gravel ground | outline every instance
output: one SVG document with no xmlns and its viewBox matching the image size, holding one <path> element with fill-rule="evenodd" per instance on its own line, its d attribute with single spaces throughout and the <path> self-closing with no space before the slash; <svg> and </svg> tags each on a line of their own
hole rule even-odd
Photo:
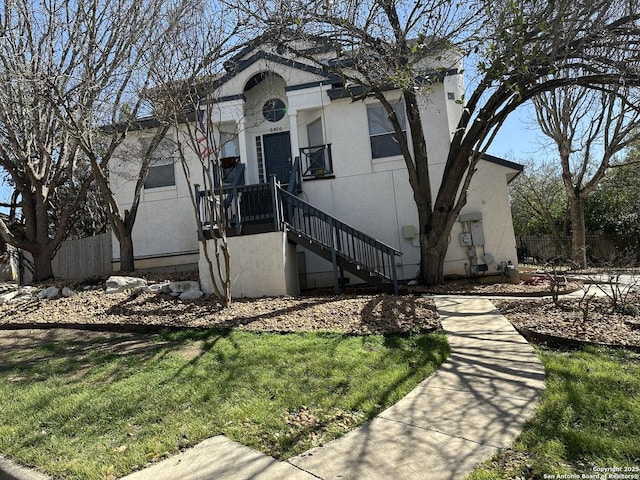
<svg viewBox="0 0 640 480">
<path fill-rule="evenodd" d="M 134 327 L 213 327 L 282 332 L 328 330 L 351 334 L 403 333 L 441 329 L 433 300 L 424 293 L 448 294 L 541 296 L 549 293 L 549 285 L 543 282 L 511 284 L 475 284 L 459 280 L 435 289 L 420 287 L 409 287 L 409 294 L 396 297 L 364 289 L 351 288 L 346 295 L 333 296 L 328 289 L 297 297 L 285 297 L 235 300 L 229 308 L 222 308 L 210 298 L 186 302 L 179 301 L 167 294 L 132 293 L 105 294 L 98 285 L 94 290 L 82 291 L 72 297 L 14 305 L 10 304 L 0 305 L 0 329 L 24 328 L 88 326 L 97 330 L 118 330 Z M 585 321 L 579 300 L 562 300 L 556 307 L 550 299 L 533 299 L 519 298 L 512 300 L 494 300 L 494 304 L 517 328 L 582 341 L 632 346 L 640 346 L 640 318 L 612 311 L 606 298 L 593 300 Z M 640 294 L 635 293 L 629 299 L 632 304 L 640 307 Z M 568 283 L 564 291 L 579 289 L 580 284 Z"/>
<path fill-rule="evenodd" d="M 141 293 L 137 294 L 120 293 L 107 295 L 100 291 L 94 290 L 79 293 L 72 297 L 14 305 L 0 305 L 0 325 L 7 329 L 11 325 L 71 325 L 75 324 L 102 325 L 192 327 L 232 327 L 250 330 L 284 332 L 322 330 L 329 330 L 352 334 L 389 333 L 401 333 L 432 330 L 440 328 L 438 317 L 432 300 L 428 298 L 409 296 L 396 297 L 384 294 L 368 295 L 316 296 L 265 298 L 249 300 L 240 299 L 223 309 L 210 299 L 182 302 L 166 294 Z"/>
<path fill-rule="evenodd" d="M 612 310 L 609 298 L 596 298 L 590 302 L 588 312 L 585 319 L 584 311 L 585 305 L 578 300 L 561 300 L 556 306 L 550 299 L 538 300 L 504 300 L 494 301 L 495 305 L 510 321 L 516 328 L 529 330 L 537 333 L 588 342 L 627 346 L 640 346 L 640 317 Z M 631 305 L 640 306 L 640 294 L 636 293 L 629 297 L 628 301 Z"/>
</svg>

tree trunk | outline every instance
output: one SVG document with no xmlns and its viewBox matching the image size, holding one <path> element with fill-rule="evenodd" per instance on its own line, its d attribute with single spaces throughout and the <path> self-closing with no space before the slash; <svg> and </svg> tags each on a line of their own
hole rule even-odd
<svg viewBox="0 0 640 480">
<path fill-rule="evenodd" d="M 426 211 L 419 208 L 418 213 L 420 229 L 420 279 L 423 284 L 429 286 L 434 286 L 443 283 L 444 279 L 444 263 L 445 257 L 448 247 L 448 240 L 449 234 L 442 234 L 442 228 L 438 224 L 437 212 Z"/>
<path fill-rule="evenodd" d="M 420 270 L 421 272 L 421 280 L 424 285 L 433 286 L 443 283 L 444 279 L 443 268 L 445 256 L 447 251 L 447 246 L 445 242 L 444 246 L 441 241 L 433 242 L 430 235 L 423 235 L 420 242 L 421 260 Z"/>
<path fill-rule="evenodd" d="M 40 249 L 36 252 L 32 252 L 34 267 L 34 271 L 33 282 L 41 282 L 50 279 L 54 277 L 52 267 L 52 256 L 47 249 Z"/>
<path fill-rule="evenodd" d="M 569 196 L 572 230 L 571 253 L 571 260 L 575 267 L 580 268 L 587 268 L 586 243 L 586 232 L 584 216 L 584 200 L 580 194 L 574 194 Z"/>
<path fill-rule="evenodd" d="M 133 243 L 131 235 L 129 232 L 124 232 L 126 233 L 120 235 L 118 240 L 120 249 L 120 270 L 124 272 L 132 272 L 135 270 L 134 261 L 134 254 Z"/>
</svg>

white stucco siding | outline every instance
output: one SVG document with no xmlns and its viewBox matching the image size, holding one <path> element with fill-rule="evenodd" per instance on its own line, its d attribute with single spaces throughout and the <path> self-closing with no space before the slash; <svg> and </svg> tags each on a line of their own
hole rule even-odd
<svg viewBox="0 0 640 480">
<path fill-rule="evenodd" d="M 419 96 L 422 123 L 425 139 L 427 143 L 427 150 L 432 180 L 432 187 L 439 185 L 442 171 L 436 166 L 446 163 L 451 141 L 450 116 L 450 109 L 454 115 L 458 113 L 456 109 L 450 106 L 455 104 L 455 100 L 447 100 L 447 91 L 444 83 L 436 83 Z M 457 122 L 457 118 L 453 121 Z"/>
<path fill-rule="evenodd" d="M 448 125 L 450 138 L 452 139 L 458 126 L 459 120 L 463 112 L 464 106 L 464 93 L 463 75 L 461 74 L 446 76 L 443 81 L 443 92 L 446 102 Z M 454 100 L 448 98 L 449 94 L 453 94 Z"/>
<path fill-rule="evenodd" d="M 179 254 L 197 251 L 197 226 L 190 197 L 194 183 L 203 184 L 201 170 L 198 159 L 191 152 L 189 166 L 192 174 L 191 185 L 187 182 L 178 155 L 175 156 L 173 165 L 174 169 L 175 185 L 152 188 L 143 188 L 137 215 L 133 230 L 134 254 L 136 258 Z M 119 148 L 117 158 L 113 163 L 110 172 L 110 183 L 121 213 L 131 208 L 139 166 L 139 160 L 122 162 L 123 155 L 127 159 L 135 151 L 140 152 L 138 138 L 152 136 L 154 132 L 144 131 L 130 132 L 124 144 Z M 114 237 L 113 248 L 113 259 L 119 259 L 119 244 Z M 176 141 L 176 134 L 172 129 L 166 137 Z"/>
<path fill-rule="evenodd" d="M 331 102 L 329 106 L 325 108 L 327 135 L 326 143 L 332 143 L 332 151 L 334 172 L 337 178 L 354 176 L 371 173 L 371 150 L 368 130 L 366 104 L 360 101 L 354 102 L 349 99 L 339 99 Z"/>
<path fill-rule="evenodd" d="M 233 297 L 250 297 L 295 295 L 299 294 L 299 289 L 295 247 L 290 244 L 284 232 L 273 232 L 255 235 L 251 235 L 228 238 L 228 246 L 230 257 L 231 292 Z M 213 293 L 213 287 L 208 267 L 201 245 L 199 267 L 202 290 L 206 293 Z M 210 253 L 214 251 L 215 246 L 212 239 L 207 242 Z M 220 277 L 214 269 L 215 281 L 220 282 Z"/>
<path fill-rule="evenodd" d="M 507 173 L 512 173 L 511 169 L 486 161 L 481 161 L 471 183 L 468 193 L 467 205 L 462 209 L 461 214 L 480 212 L 482 216 L 482 229 L 486 244 L 476 249 L 479 264 L 484 264 L 483 255 L 488 254 L 493 255 L 495 262 L 488 264 L 488 273 L 496 273 L 497 267 L 501 261 L 510 261 L 517 266 L 516 245 L 510 208 L 508 200 Z M 463 227 L 462 223 L 456 221 L 452 230 L 450 244 L 445 261 L 445 273 L 449 275 L 454 274 L 465 275 L 469 273 L 468 267 L 469 263 L 465 247 L 460 246 L 459 236 Z"/>
<path fill-rule="evenodd" d="M 211 118 L 211 122 L 214 124 L 229 123 L 235 124 L 237 127 L 244 118 L 244 109 L 245 101 L 242 99 L 232 99 L 234 100 L 220 101 L 222 102 L 211 103 L 209 107 L 209 111 Z"/>
</svg>

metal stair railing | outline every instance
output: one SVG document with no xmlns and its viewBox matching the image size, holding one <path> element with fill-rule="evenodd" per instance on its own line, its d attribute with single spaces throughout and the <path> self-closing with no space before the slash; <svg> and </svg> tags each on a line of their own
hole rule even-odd
<svg viewBox="0 0 640 480">
<path fill-rule="evenodd" d="M 276 185 L 276 192 L 282 207 L 282 222 L 286 229 L 330 252 L 334 269 L 334 277 L 337 294 L 339 290 L 338 257 L 340 257 L 360 270 L 367 271 L 369 275 L 377 277 L 383 282 L 391 283 L 395 294 L 398 295 L 398 283 L 396 265 L 396 256 L 402 256 L 401 252 L 356 229 L 308 203 Z"/>
</svg>

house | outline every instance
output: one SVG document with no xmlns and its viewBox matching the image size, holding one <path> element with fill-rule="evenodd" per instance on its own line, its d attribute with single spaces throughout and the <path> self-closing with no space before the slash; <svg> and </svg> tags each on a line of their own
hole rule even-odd
<svg viewBox="0 0 640 480">
<path fill-rule="evenodd" d="M 403 158 L 382 105 L 373 98 L 353 101 L 341 80 L 320 70 L 311 61 L 293 58 L 263 44 L 244 50 L 230 61 L 215 83 L 215 103 L 206 112 L 215 127 L 214 135 L 222 162 L 225 190 L 216 194 L 216 198 L 228 205 L 229 245 L 234 296 L 296 294 L 300 289 L 336 285 L 341 282 L 376 281 L 393 285 L 416 277 L 420 260 L 417 214 Z M 136 269 L 173 269 L 200 268 L 203 288 L 211 290 L 198 240 L 198 220 L 204 225 L 204 235 L 215 235 L 205 219 L 214 198 L 203 190 L 197 178 L 189 185 L 175 154 L 175 131 L 171 131 L 159 147 L 144 188 L 134 231 Z M 506 185 L 522 171 L 522 166 L 486 154 L 479 164 L 468 194 L 468 200 L 452 232 L 445 264 L 445 275 L 473 276 L 506 271 L 506 264 L 517 265 L 516 248 Z M 420 95 L 423 124 L 427 141 L 433 192 L 438 189 L 452 136 L 462 112 L 463 84 L 460 58 L 452 57 L 438 81 Z M 121 209 L 128 209 L 134 181 L 114 168 L 110 179 Z M 386 96 L 395 106 L 397 115 L 404 120 L 405 111 L 399 90 L 388 90 Z M 129 146 L 148 141 L 151 131 L 139 130 L 126 141 Z M 196 219 L 192 205 L 194 182 L 200 216 Z M 114 264 L 117 269 L 118 246 L 114 241 Z M 189 171 L 198 172 L 194 162 Z"/>
</svg>

